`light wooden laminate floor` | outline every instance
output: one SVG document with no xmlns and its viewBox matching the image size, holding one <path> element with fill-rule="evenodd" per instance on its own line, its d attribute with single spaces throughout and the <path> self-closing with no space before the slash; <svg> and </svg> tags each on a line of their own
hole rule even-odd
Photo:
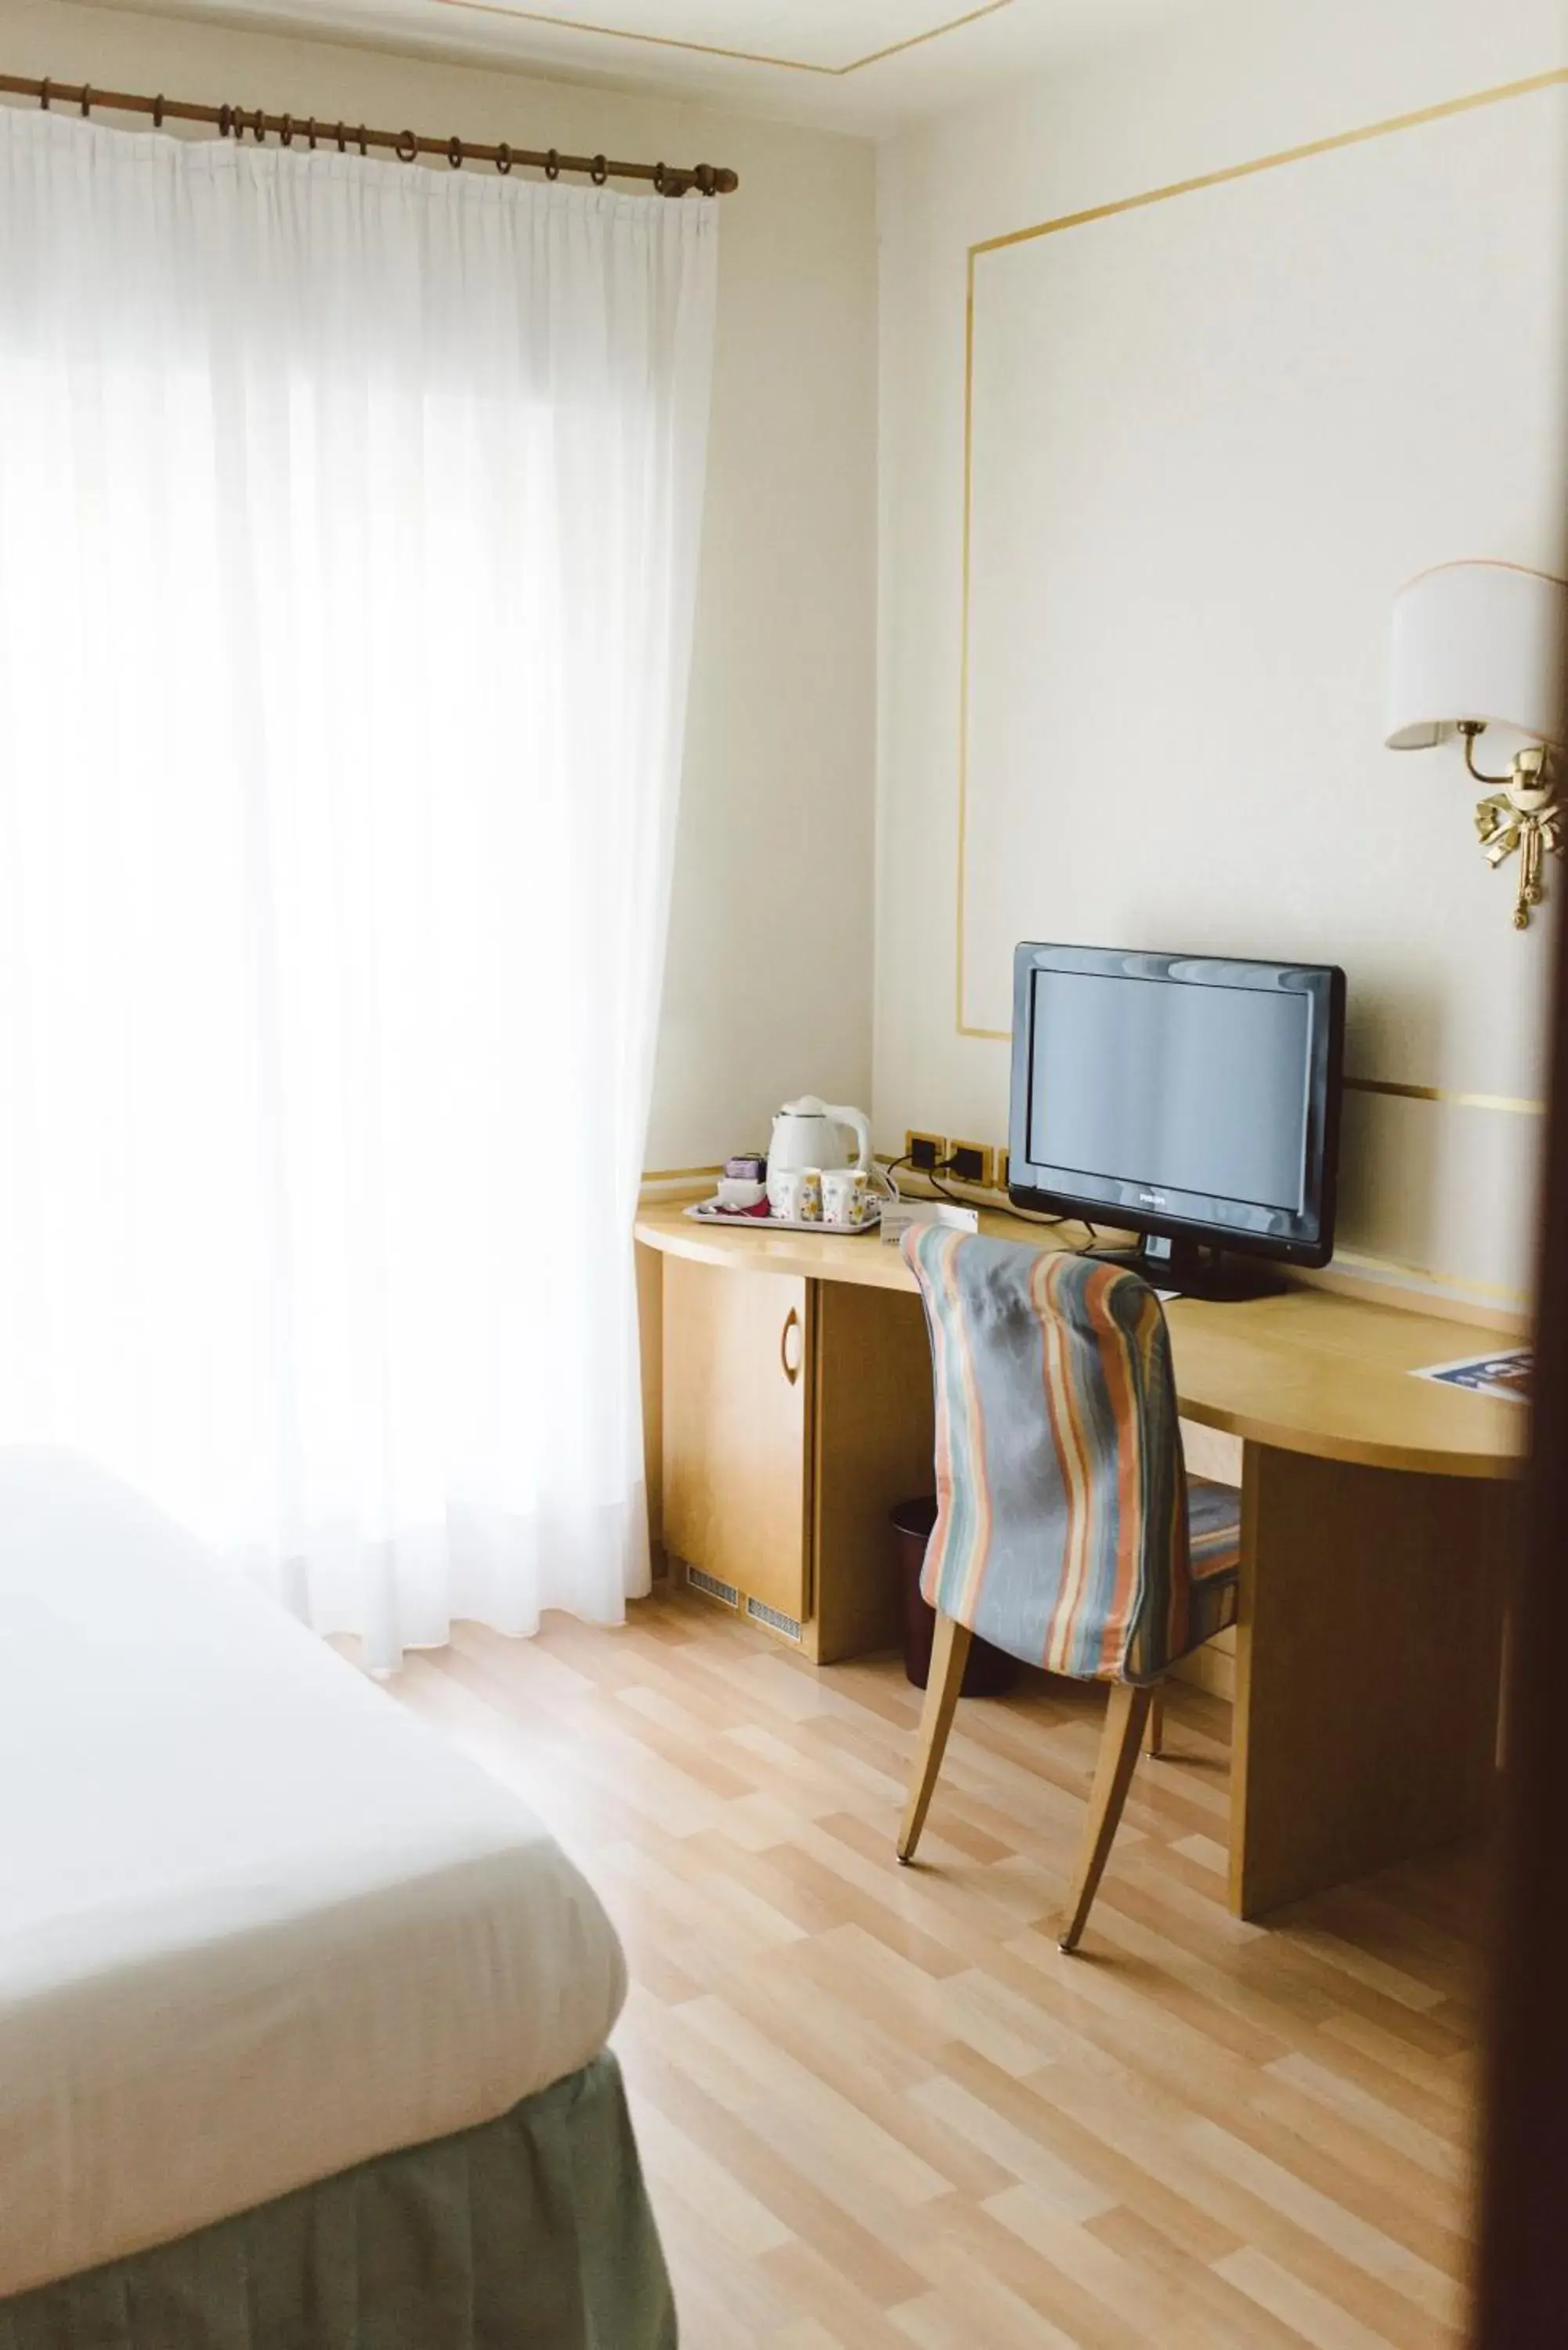
<svg viewBox="0 0 1568 2350">
<path fill-rule="evenodd" d="M 898 1870 L 892 1851 L 919 1700 L 890 1658 L 815 1672 L 764 1634 L 681 1592 L 638 1605 L 625 1631 L 597 1631 L 556 1617 L 529 1643 L 461 1627 L 450 1648 L 410 1658 L 393 1694 L 518 1788 L 592 1877 L 627 1942 L 634 1989 L 617 2039 L 691 2350 L 1439 2350 L 1462 2337 L 1480 1862 L 1449 1855 L 1302 1906 L 1267 1929 L 1233 1921 L 1221 1904 L 1229 1709 L 1195 1690 L 1178 1690 L 1168 1717 L 1176 1759 L 1141 1765 L 1080 1958 L 1062 1957 L 1053 1930 L 1084 1813 L 1103 1694 L 1040 1680 L 1018 1699 L 962 1705 L 916 1869 Z"/>
</svg>

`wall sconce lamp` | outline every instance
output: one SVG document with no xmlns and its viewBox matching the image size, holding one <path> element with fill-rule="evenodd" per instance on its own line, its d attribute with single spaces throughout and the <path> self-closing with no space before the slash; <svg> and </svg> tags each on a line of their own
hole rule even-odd
<svg viewBox="0 0 1568 2350">
<path fill-rule="evenodd" d="M 1522 931 L 1544 895 L 1544 858 L 1563 853 L 1563 818 L 1557 797 L 1561 747 L 1568 738 L 1568 583 L 1509 563 L 1463 560 L 1421 573 L 1399 590 L 1394 603 L 1386 744 L 1396 750 L 1428 748 L 1459 736 L 1469 774 L 1489 789 L 1475 809 L 1475 824 L 1484 855 L 1494 870 L 1517 851 L 1521 862 L 1513 925 Z M 1527 737 L 1506 775 L 1486 773 L 1476 764 L 1475 742 L 1490 723 Z"/>
</svg>

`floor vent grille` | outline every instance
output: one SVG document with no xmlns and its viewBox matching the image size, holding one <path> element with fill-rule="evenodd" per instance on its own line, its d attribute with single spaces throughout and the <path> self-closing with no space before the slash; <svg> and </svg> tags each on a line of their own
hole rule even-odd
<svg viewBox="0 0 1568 2350">
<path fill-rule="evenodd" d="M 685 1570 L 686 1581 L 690 1586 L 732 1608 L 738 1608 L 740 1602 L 740 1594 L 737 1588 L 689 1564 Z"/>
<path fill-rule="evenodd" d="M 749 1617 L 796 1642 L 800 1641 L 802 1629 L 800 1622 L 753 1597 L 746 1599 L 746 1612 Z"/>
</svg>

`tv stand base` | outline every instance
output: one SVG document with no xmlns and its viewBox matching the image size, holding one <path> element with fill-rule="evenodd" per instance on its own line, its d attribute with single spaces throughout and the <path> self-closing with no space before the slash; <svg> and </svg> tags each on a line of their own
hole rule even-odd
<svg viewBox="0 0 1568 2350">
<path fill-rule="evenodd" d="M 1153 1236 L 1131 1247 L 1095 1247 L 1086 1253 L 1097 1260 L 1131 1269 L 1155 1287 L 1213 1302 L 1241 1302 L 1279 1294 L 1290 1285 L 1275 1268 L 1195 1243 Z"/>
</svg>

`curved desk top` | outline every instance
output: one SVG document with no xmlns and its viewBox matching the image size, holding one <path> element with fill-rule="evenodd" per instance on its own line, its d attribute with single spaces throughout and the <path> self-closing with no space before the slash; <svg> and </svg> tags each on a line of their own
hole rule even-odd
<svg viewBox="0 0 1568 2350">
<path fill-rule="evenodd" d="M 1256 1443 L 1329 1460 L 1428 1474 L 1501 1480 L 1516 1473 L 1528 1442 L 1529 1413 L 1519 1405 L 1411 1378 L 1416 1367 L 1491 1352 L 1507 1344 L 1496 1331 L 1303 1285 L 1261 1299 L 1227 1305 L 1180 1297 L 1168 1305 L 1180 1409 L 1188 1419 Z M 870 1236 L 783 1232 L 698 1225 L 675 1204 L 659 1204 L 639 1213 L 635 1236 L 649 1248 L 733 1272 L 769 1272 L 909 1293 L 917 1286 L 898 1250 Z M 992 1236 L 1048 1248 L 1072 1243 L 1003 1213 L 984 1212 L 981 1230 Z"/>
</svg>

